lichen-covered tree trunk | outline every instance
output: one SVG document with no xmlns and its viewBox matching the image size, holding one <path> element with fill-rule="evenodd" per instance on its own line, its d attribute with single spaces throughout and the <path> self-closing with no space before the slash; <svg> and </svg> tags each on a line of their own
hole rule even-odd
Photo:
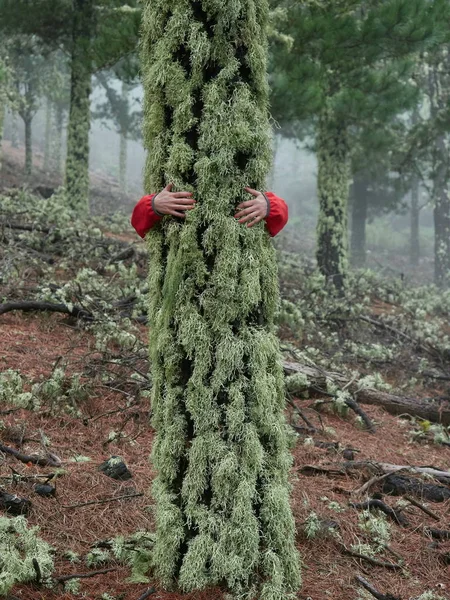
<svg viewBox="0 0 450 600">
<path fill-rule="evenodd" d="M 19 139 L 18 124 L 17 113 L 16 111 L 12 111 L 11 116 L 11 145 L 14 149 L 19 147 Z"/>
<path fill-rule="evenodd" d="M 73 0 L 73 27 L 72 34 L 73 40 L 71 62 L 71 81 L 70 108 L 68 130 L 66 168 L 65 178 L 69 205 L 74 209 L 81 213 L 87 212 L 89 207 L 89 146 L 91 75 L 92 68 L 91 41 L 94 14 L 93 5 L 93 0 Z"/>
<path fill-rule="evenodd" d="M 364 176 L 356 175 L 354 181 L 352 188 L 352 201 L 351 210 L 352 214 L 351 229 L 351 254 L 352 264 L 356 267 L 363 267 L 366 262 L 366 228 L 368 208 L 368 197 L 367 182 Z"/>
<path fill-rule="evenodd" d="M 318 129 L 316 138 L 318 165 L 318 180 L 319 214 L 317 229 L 317 259 L 320 271 L 339 289 L 343 287 L 348 267 L 348 220 L 347 213 L 350 177 L 350 150 L 346 125 L 341 122 L 329 110 L 325 110 L 319 118 Z"/>
<path fill-rule="evenodd" d="M 434 216 L 435 242 L 435 284 L 441 287 L 450 287 L 450 153 L 450 137 L 446 135 L 442 135 L 438 141 L 437 148 L 437 154 L 435 176 L 433 184 Z"/>
<path fill-rule="evenodd" d="M 419 195 L 419 184 L 418 177 L 414 176 L 412 184 L 411 193 L 410 226 L 411 224 L 410 233 L 410 262 L 412 266 L 416 266 L 419 264 L 420 254 L 420 218 Z"/>
<path fill-rule="evenodd" d="M 299 559 L 294 542 L 295 527 L 289 501 L 290 436 L 284 417 L 284 386 L 278 343 L 274 328 L 274 313 L 279 299 L 275 253 L 263 224 L 248 229 L 233 218 L 237 204 L 245 198 L 244 185 L 262 189 L 271 159 L 267 101 L 266 46 L 267 0 L 186 1 L 146 0 L 143 25 L 143 68 L 145 91 L 144 137 L 147 149 L 146 190 L 156 192 L 169 182 L 192 191 L 198 204 L 185 221 L 167 217 L 147 235 L 151 258 L 149 306 L 153 422 L 156 432 L 152 456 L 157 475 L 153 487 L 156 510 L 155 572 L 165 586 L 177 585 L 187 591 L 221 584 L 245 599 L 284 600 L 299 587 Z"/>
<path fill-rule="evenodd" d="M 3 153 L 2 149 L 2 145 L 4 132 L 5 108 L 4 98 L 3 102 L 0 94 L 0 172 L 2 168 Z"/>
</svg>

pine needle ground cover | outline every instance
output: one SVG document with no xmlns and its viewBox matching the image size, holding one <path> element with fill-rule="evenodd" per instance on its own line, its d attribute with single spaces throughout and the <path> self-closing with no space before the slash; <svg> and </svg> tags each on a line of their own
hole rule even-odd
<svg viewBox="0 0 450 600">
<path fill-rule="evenodd" d="M 1 198 L 1 210 L 5 215 L 15 214 L 18 202 L 24 208 L 18 224 L 34 224 L 35 231 L 5 230 L 0 246 L 3 299 L 13 302 L 29 300 L 73 303 L 96 315 L 94 324 L 59 314 L 11 312 L 0 316 L 1 389 L 9 395 L 1 398 L 0 442 L 28 455 L 54 453 L 63 461 L 61 469 L 23 464 L 11 455 L 3 455 L 0 464 L 1 486 L 10 493 L 28 498 L 33 504 L 27 518 L 30 527 L 39 525 L 39 536 L 54 548 L 54 576 L 110 569 L 114 571 L 78 581 L 78 593 L 59 584 L 53 591 L 32 582 L 15 586 L 11 594 L 26 600 L 77 600 L 135 600 L 153 585 L 160 600 L 225 600 L 223 589 L 213 588 L 187 594 L 164 591 L 151 568 L 144 583 L 130 583 L 133 567 L 120 561 L 106 542 L 130 537 L 138 531 L 155 530 L 155 507 L 148 484 L 155 476 L 147 457 L 156 433 L 149 425 L 151 380 L 147 348 L 148 328 L 134 321 L 146 311 L 147 261 L 145 244 L 135 244 L 136 236 L 106 220 L 88 223 L 68 217 L 61 195 L 46 201 L 26 193 L 10 192 L 11 196 Z M 291 474 L 293 512 L 297 531 L 296 544 L 304 563 L 301 597 L 359 600 L 359 589 L 354 578 L 359 573 L 379 590 L 402 598 L 447 597 L 444 559 L 450 549 L 448 540 L 442 540 L 432 549 L 424 529 L 442 525 L 400 497 L 383 496 L 385 504 L 404 511 L 409 527 L 398 525 L 374 511 L 372 517 L 348 505 L 350 492 L 362 486 L 371 476 L 333 478 L 323 472 L 310 477 L 302 471 L 308 465 L 323 469 L 341 462 L 343 450 L 351 448 L 359 461 L 377 461 L 398 464 L 427 464 L 447 469 L 449 450 L 444 432 L 421 420 L 400 419 L 375 406 L 363 406 L 376 428 L 375 435 L 364 429 L 352 413 L 345 415 L 338 401 L 322 412 L 305 408 L 325 396 L 309 389 L 293 392 L 290 385 L 288 398 L 309 417 L 320 433 L 297 435 Z M 447 383 L 429 378 L 446 364 L 448 298 L 428 287 L 412 288 L 405 282 L 360 272 L 351 277 L 348 298 L 327 296 L 321 277 L 287 253 L 280 254 L 282 305 L 277 331 L 286 361 L 296 359 L 344 374 L 348 380 L 370 378 L 373 386 L 390 386 L 392 392 L 420 398 L 445 396 Z M 97 467 L 111 456 L 121 456 L 132 473 L 132 479 L 118 482 L 105 476 Z M 400 560 L 380 545 L 385 543 L 404 560 L 403 570 L 381 568 L 343 553 L 343 547 L 386 562 Z M 34 486 L 56 472 L 56 499 L 38 496 Z M 449 515 L 448 502 L 426 502 L 417 497 L 446 524 Z M 107 265 L 122 250 L 125 239 L 136 248 L 135 256 Z M 289 404 L 288 423 L 300 427 L 305 425 Z M 394 330 L 383 329 L 355 318 L 360 316 L 384 322 Z M 328 388 L 327 401 L 342 391 Z M 52 236 L 38 231 L 52 226 Z M 409 340 L 392 330 L 408 333 Z M 20 475 L 14 480 L 11 467 Z"/>
</svg>

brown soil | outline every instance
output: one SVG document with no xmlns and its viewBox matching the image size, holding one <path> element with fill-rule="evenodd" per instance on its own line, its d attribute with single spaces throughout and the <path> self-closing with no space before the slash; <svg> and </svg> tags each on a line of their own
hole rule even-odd
<svg viewBox="0 0 450 600">
<path fill-rule="evenodd" d="M 91 397 L 82 408 L 85 420 L 67 415 L 50 416 L 44 407 L 40 412 L 18 411 L 3 416 L 3 443 L 13 445 L 19 433 L 25 440 L 21 448 L 23 452 L 30 453 L 39 450 L 39 430 L 51 439 L 50 450 L 62 459 L 66 474 L 57 479 L 57 499 L 41 498 L 33 492 L 31 482 L 14 486 L 14 493 L 30 498 L 33 504 L 29 520 L 41 528 L 42 536 L 58 549 L 57 574 L 91 571 L 82 564 L 73 566 L 60 557 L 67 548 L 85 555 L 95 541 L 152 527 L 150 486 L 152 471 L 148 460 L 153 434 L 148 422 L 148 406 L 139 407 L 137 416 L 125 426 L 124 433 L 134 440 L 105 444 L 109 431 L 120 429 L 124 422 L 124 413 L 96 417 L 125 404 L 122 397 L 108 390 L 105 394 Z M 302 532 L 305 519 L 314 510 L 321 518 L 338 521 L 344 543 L 349 547 L 361 533 L 357 528 L 358 511 L 347 507 L 350 498 L 345 492 L 357 489 L 363 482 L 347 477 L 330 478 L 324 475 L 309 477 L 299 474 L 299 469 L 306 464 L 323 465 L 339 462 L 341 458 L 324 450 L 304 445 L 299 441 L 294 451 L 292 503 L 298 530 L 298 546 L 304 560 L 303 587 L 298 597 L 316 600 L 357 600 L 354 576 L 360 573 L 384 593 L 390 593 L 404 599 L 414 597 L 438 584 L 447 586 L 438 593 L 450 595 L 450 579 L 448 571 L 437 559 L 437 553 L 423 533 L 424 526 L 448 527 L 450 503 L 430 506 L 441 518 L 439 524 L 413 506 L 405 510 L 411 526 L 406 529 L 393 524 L 391 547 L 405 559 L 404 571 L 390 571 L 344 555 L 330 535 L 308 540 Z M 70 361 L 72 371 L 79 369 L 82 358 L 93 352 L 92 341 L 88 333 L 67 326 L 66 320 L 56 315 L 42 316 L 8 314 L 1 318 L 0 357 L 1 370 L 17 367 L 33 381 L 49 375 L 60 356 Z M 372 435 L 357 428 L 352 417 L 343 419 L 331 414 L 322 415 L 324 426 L 333 428 L 335 433 L 321 438 L 360 450 L 356 457 L 400 464 L 433 465 L 447 470 L 450 465 L 450 448 L 412 443 L 408 437 L 408 428 L 398 419 L 375 407 L 367 407 L 366 411 L 377 426 L 377 433 Z M 127 584 L 128 570 L 118 565 L 117 571 L 85 580 L 82 585 L 85 597 L 94 600 L 106 592 L 116 596 L 123 594 L 123 600 L 137 600 L 148 586 Z M 96 467 L 110 455 L 121 455 L 134 476 L 129 482 L 116 482 L 99 473 Z M 14 590 L 14 595 L 24 600 L 77 598 L 61 590 L 52 592 L 27 585 Z M 220 600 L 222 593 L 215 589 L 188 595 L 164 592 L 153 582 L 158 592 L 151 597 L 163 600 Z M 25 475 L 51 473 L 52 469 L 23 464 L 11 457 L 5 457 L 0 467 L 1 476 L 11 475 L 10 467 Z M 144 493 L 142 497 L 74 508 L 69 507 L 83 502 L 111 498 L 134 492 Z M 328 507 L 330 501 L 338 502 L 346 511 L 338 514 Z M 89 456 L 92 461 L 85 463 L 74 463 L 70 460 L 77 455 Z M 450 552 L 450 543 L 440 543 L 439 552 Z M 387 552 L 382 560 L 397 561 L 396 557 Z M 397 500 L 393 498 L 386 501 L 394 507 Z"/>
</svg>

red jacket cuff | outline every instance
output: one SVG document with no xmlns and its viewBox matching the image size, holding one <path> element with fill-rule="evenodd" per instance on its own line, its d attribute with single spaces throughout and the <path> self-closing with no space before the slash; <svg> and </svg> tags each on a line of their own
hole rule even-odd
<svg viewBox="0 0 450 600">
<path fill-rule="evenodd" d="M 270 204 L 270 208 L 268 216 L 266 218 L 266 226 L 271 237 L 275 236 L 284 228 L 288 221 L 288 207 L 285 201 L 271 192 L 266 192 L 266 196 Z"/>
<path fill-rule="evenodd" d="M 131 224 L 141 238 L 145 238 L 146 235 L 155 224 L 160 221 L 162 217 L 156 214 L 152 206 L 152 201 L 156 194 L 150 194 L 152 195 L 147 195 L 141 198 L 134 208 L 131 219 Z"/>
</svg>

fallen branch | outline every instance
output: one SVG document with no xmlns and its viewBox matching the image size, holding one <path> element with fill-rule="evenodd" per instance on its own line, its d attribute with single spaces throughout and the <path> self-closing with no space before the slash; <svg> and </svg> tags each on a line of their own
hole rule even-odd
<svg viewBox="0 0 450 600">
<path fill-rule="evenodd" d="M 345 546 L 343 544 L 339 544 L 342 551 L 346 554 L 350 556 L 364 560 L 376 566 L 379 566 L 384 568 L 395 569 L 402 569 L 402 566 L 396 563 L 385 562 L 380 560 L 357 552 L 349 549 Z"/>
<path fill-rule="evenodd" d="M 62 508 L 71 509 L 87 506 L 99 504 L 104 504 L 110 502 L 126 499 L 141 497 L 145 494 L 142 493 L 138 493 L 134 494 L 130 494 L 111 498 L 106 499 L 89 501 L 81 503 L 70 505 L 61 505 Z"/>
<path fill-rule="evenodd" d="M 316 388 L 325 388 L 328 379 L 342 387 L 346 387 L 354 395 L 357 402 L 363 404 L 380 406 L 391 414 L 398 415 L 408 413 L 430 421 L 450 425 L 450 406 L 446 406 L 446 403 L 438 399 L 418 399 L 398 396 L 370 388 L 359 389 L 356 382 L 351 382 L 340 373 L 328 372 L 318 368 L 291 361 L 284 361 L 284 370 L 287 375 L 298 373 L 304 374 L 308 378 L 310 391 Z"/>
<path fill-rule="evenodd" d="M 141 595 L 138 599 L 139 600 L 145 600 L 151 595 L 157 592 L 155 588 L 149 588 L 148 590 Z"/>
<path fill-rule="evenodd" d="M 354 508 L 364 510 L 368 510 L 377 509 L 381 511 L 398 524 L 402 526 L 407 526 L 408 522 L 406 518 L 398 511 L 394 509 L 386 504 L 382 500 L 376 499 L 372 499 L 362 503 L 350 503 L 350 506 Z"/>
<path fill-rule="evenodd" d="M 30 463 L 35 464 L 42 467 L 47 466 L 56 467 L 60 467 L 62 463 L 60 459 L 56 456 L 49 453 L 46 458 L 39 457 L 35 455 L 26 455 L 10 447 L 0 444 L 0 452 L 2 452 L 13 456 L 20 461 L 26 464 Z"/>
<path fill-rule="evenodd" d="M 13 311 L 18 311 L 28 312 L 37 311 L 54 312 L 66 314 L 78 319 L 82 319 L 92 321 L 93 319 L 93 315 L 81 307 L 75 306 L 71 309 L 67 305 L 41 301 L 23 301 L 19 302 L 15 302 L 0 304 L 0 315 Z"/>
<path fill-rule="evenodd" d="M 406 494 L 405 499 L 406 500 L 421 510 L 426 514 L 432 518 L 438 521 L 440 520 L 440 517 L 435 513 L 416 500 L 412 497 Z"/>
<path fill-rule="evenodd" d="M 375 589 L 371 584 L 361 577 L 358 574 L 355 578 L 368 592 L 378 600 L 401 600 L 401 599 L 390 594 L 382 594 Z"/>
<path fill-rule="evenodd" d="M 426 528 L 425 533 L 430 536 L 434 539 L 443 540 L 450 540 L 450 531 L 448 530 L 442 530 L 430 528 Z"/>
<path fill-rule="evenodd" d="M 97 575 L 105 574 L 117 570 L 117 567 L 108 568 L 100 570 L 87 573 L 77 573 L 70 575 L 56 577 L 52 578 L 59 583 L 63 583 L 72 579 L 83 579 L 93 577 Z"/>
</svg>

